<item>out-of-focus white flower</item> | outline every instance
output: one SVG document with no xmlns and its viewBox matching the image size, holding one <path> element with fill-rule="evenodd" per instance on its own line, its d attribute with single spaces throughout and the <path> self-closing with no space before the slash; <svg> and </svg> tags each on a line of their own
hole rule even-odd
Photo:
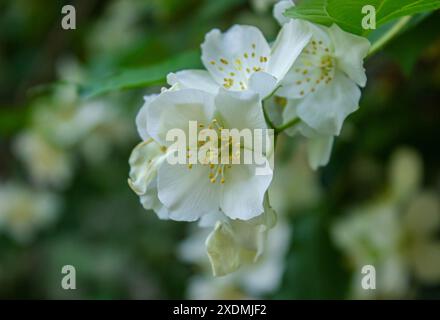
<svg viewBox="0 0 440 320">
<path fill-rule="evenodd" d="M 422 174 L 421 161 L 416 152 L 406 148 L 398 150 L 393 154 L 390 169 L 390 193 L 377 200 L 352 210 L 350 216 L 339 221 L 335 224 L 332 233 L 334 241 L 349 257 L 355 272 L 352 288 L 352 294 L 358 298 L 371 298 L 376 297 L 389 298 L 404 297 L 408 295 L 411 274 L 424 283 L 436 283 L 440 281 L 440 243 L 435 237 L 436 232 L 440 230 L 440 201 L 438 195 L 430 191 L 420 191 L 420 182 Z M 376 269 L 376 290 L 363 290 L 361 286 L 361 268 L 365 265 L 373 265 Z M 396 185 L 396 180 L 403 183 Z"/>
<path fill-rule="evenodd" d="M 102 16 L 93 26 L 88 35 L 87 44 L 91 54 L 115 52 L 134 44 L 142 37 L 143 31 L 139 26 L 139 22 L 145 9 L 152 4 L 148 2 L 137 0 L 128 2 L 124 0 L 116 0 L 111 2 Z"/>
<path fill-rule="evenodd" d="M 73 162 L 71 156 L 62 149 L 55 146 L 45 139 L 42 135 L 37 132 L 28 130 L 21 133 L 14 142 L 14 150 L 18 158 L 25 164 L 34 183 L 40 186 L 51 186 L 59 188 L 64 188 L 71 179 L 73 170 Z"/>
<path fill-rule="evenodd" d="M 206 35 L 205 41 L 202 45 L 202 62 L 208 71 L 196 70 L 185 70 L 169 76 L 168 81 L 171 86 L 177 84 L 180 88 L 191 88 L 204 90 L 215 94 L 220 87 L 235 91 L 242 91 L 250 89 L 260 94 L 261 98 L 264 98 L 273 92 L 282 80 L 310 39 L 311 35 L 309 30 L 302 21 L 291 21 L 283 26 L 275 42 L 271 48 L 262 34 L 256 27 L 235 25 L 223 34 L 216 28 Z"/>
<path fill-rule="evenodd" d="M 282 81 L 280 89 L 275 93 L 290 100 L 284 111 L 284 122 L 298 118 L 302 122 L 291 133 L 299 132 L 310 140 L 309 152 L 310 164 L 314 169 L 327 164 L 329 159 L 334 137 L 340 134 L 343 123 L 347 116 L 358 109 L 358 105 L 361 95 L 359 86 L 364 87 L 367 81 L 363 65 L 363 61 L 369 50 L 370 44 L 367 39 L 344 31 L 335 24 L 330 27 L 319 26 L 305 21 L 312 33 L 312 39 L 302 52 Z M 281 15 L 289 6 L 293 6 L 292 1 L 281 1 L 275 6 L 274 13 L 281 25 L 293 21 Z"/>
<path fill-rule="evenodd" d="M 256 175 L 256 165 L 250 164 L 221 164 L 203 164 L 199 161 L 195 164 L 172 164 L 168 161 L 163 161 L 160 166 L 154 168 L 157 172 L 157 181 L 158 199 L 168 209 L 169 219 L 184 221 L 194 221 L 207 214 L 214 214 L 220 210 L 230 218 L 248 220 L 263 213 L 263 198 L 272 178 L 272 174 Z M 166 140 L 167 133 L 171 130 L 180 129 L 189 137 L 189 121 L 197 121 L 199 126 L 210 127 L 214 129 L 265 129 L 266 125 L 258 95 L 250 92 L 229 92 L 222 89 L 217 95 L 194 89 L 182 89 L 174 91 L 165 91 L 156 97 L 147 100 L 137 119 L 138 130 L 143 140 L 150 138 L 165 149 L 171 146 L 172 142 Z M 253 146 L 247 144 L 246 148 L 253 151 Z M 152 159 L 151 155 L 145 155 L 145 159 Z M 188 146 L 189 151 L 196 146 Z"/>
<path fill-rule="evenodd" d="M 268 11 L 271 7 L 271 6 L 277 2 L 277 0 L 252 0 L 251 3 L 252 6 L 257 13 L 263 13 Z"/>
<path fill-rule="evenodd" d="M 347 255 L 350 259 L 355 275 L 352 284 L 352 294 L 357 298 L 366 298 L 372 295 L 388 297 L 393 297 L 398 296 L 401 292 L 405 292 L 408 284 L 408 273 L 407 266 L 402 262 L 401 257 L 400 248 L 403 237 L 403 231 L 399 223 L 399 214 L 396 208 L 391 204 L 383 203 L 379 203 L 355 209 L 351 212 L 349 217 L 340 220 L 334 227 L 332 231 L 333 238 L 335 242 Z M 363 290 L 360 279 L 362 275 L 361 270 L 364 265 L 373 265 L 376 270 L 376 290 Z"/>
<path fill-rule="evenodd" d="M 50 186 L 60 188 L 66 187 L 73 173 L 75 156 L 80 153 L 88 163 L 97 163 L 107 158 L 113 147 L 124 144 L 126 140 L 134 135 L 134 131 L 127 116 L 122 113 L 119 107 L 112 102 L 102 99 L 85 102 L 81 102 L 74 86 L 68 85 L 59 85 L 52 94 L 38 100 L 33 104 L 29 127 L 14 140 L 14 150 L 17 156 L 25 165 L 35 183 L 44 186 Z M 60 71 L 64 77 L 81 77 L 81 75 L 72 75 L 73 72 L 81 73 L 79 66 L 70 61 L 68 69 L 64 64 Z"/>
<path fill-rule="evenodd" d="M 200 275 L 191 279 L 188 286 L 187 297 L 191 299 L 231 299 L 260 298 L 264 295 L 274 291 L 279 287 L 284 270 L 284 261 L 290 241 L 290 228 L 283 219 L 279 219 L 276 226 L 267 235 L 266 247 L 264 253 L 256 263 L 249 265 L 244 269 L 232 274 L 217 278 L 212 278 L 209 272 L 210 266 L 206 264 L 205 252 L 203 246 L 203 241 L 209 233 L 209 228 L 201 228 L 191 235 L 188 239 L 183 242 L 179 248 L 179 255 L 184 261 L 198 265 L 203 269 L 206 275 Z M 244 236 L 236 233 L 235 237 L 242 237 Z"/>
<path fill-rule="evenodd" d="M 408 254 L 408 259 L 417 278 L 422 282 L 428 284 L 440 282 L 440 241 L 436 238 L 436 234 L 440 229 L 440 194 L 430 191 L 424 191 L 415 196 L 406 209 L 403 221 L 409 243 Z"/>
<path fill-rule="evenodd" d="M 11 183 L 0 185 L 0 230 L 7 233 L 20 242 L 25 242 L 30 241 L 38 230 L 44 228 L 53 221 L 59 208 L 59 201 L 56 196 L 50 193 L 35 191 L 23 186 Z"/>
<path fill-rule="evenodd" d="M 392 197 L 396 198 L 397 201 L 404 200 L 409 196 L 415 193 L 420 188 L 423 175 L 423 165 L 422 160 L 418 154 L 414 150 L 407 148 L 400 148 L 393 153 L 388 171 L 389 173 L 390 189 L 392 193 Z"/>
</svg>

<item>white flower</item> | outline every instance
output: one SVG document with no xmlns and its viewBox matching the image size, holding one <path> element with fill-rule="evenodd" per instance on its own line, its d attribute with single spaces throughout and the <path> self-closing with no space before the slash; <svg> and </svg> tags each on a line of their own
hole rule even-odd
<svg viewBox="0 0 440 320">
<path fill-rule="evenodd" d="M 19 242 L 26 242 L 31 240 L 37 230 L 42 228 L 53 221 L 59 208 L 59 203 L 57 198 L 53 195 L 49 193 L 39 192 L 30 189 L 26 187 L 11 183 L 0 185 L 0 229 L 8 233 Z"/>
<path fill-rule="evenodd" d="M 363 61 L 369 50 L 370 44 L 367 39 L 344 31 L 335 24 L 330 27 L 319 26 L 305 21 L 312 33 L 311 39 L 281 83 L 281 87 L 275 94 L 293 100 L 285 109 L 284 115 L 285 123 L 297 117 L 301 120 L 299 131 L 308 138 L 312 139 L 310 150 L 311 164 L 314 168 L 324 165 L 328 162 L 333 141 L 333 137 L 339 135 L 344 121 L 348 115 L 357 110 L 361 94 L 359 86 L 364 87 L 367 81 L 363 65 Z M 287 19 L 282 14 L 289 6 L 293 6 L 292 1 L 282 1 L 275 6 L 274 15 L 281 24 L 290 23 L 291 19 Z"/>
<path fill-rule="evenodd" d="M 145 209 L 155 211 L 159 218 L 164 219 L 168 218 L 169 213 L 165 206 L 159 201 L 157 193 L 157 170 L 158 168 L 166 158 L 165 149 L 152 139 L 148 139 L 141 143 L 133 150 L 129 160 L 130 168 L 130 175 L 128 182 L 133 191 L 140 197 L 140 200 Z"/>
<path fill-rule="evenodd" d="M 224 219 L 217 221 L 213 231 L 206 240 L 206 248 L 211 263 L 213 276 L 222 276 L 234 272 L 243 265 L 248 265 L 257 262 L 260 257 L 263 253 L 267 235 L 269 230 L 274 227 L 276 220 L 276 213 L 265 203 L 266 209 L 262 215 L 247 221 Z"/>
<path fill-rule="evenodd" d="M 206 256 L 203 246 L 203 240 L 208 234 L 209 228 L 200 228 L 182 243 L 179 248 L 179 255 L 181 259 L 202 268 L 207 273 L 191 279 L 188 288 L 188 299 L 209 299 L 258 298 L 277 289 L 280 285 L 284 270 L 284 261 L 290 242 L 290 227 L 284 220 L 280 219 L 272 230 L 267 232 L 274 222 L 273 212 L 269 211 L 264 220 L 260 217 L 245 222 L 233 221 L 221 216 L 219 222 L 223 227 L 216 227 L 209 237 L 209 245 L 214 247 L 220 255 L 216 261 L 217 265 L 211 265 L 209 269 L 222 268 L 236 264 L 246 265 L 246 269 L 214 279 L 207 271 L 209 267 L 206 263 Z M 255 264 L 253 258 L 258 250 L 258 246 L 262 246 L 264 242 L 254 240 L 266 238 L 264 252 Z M 248 260 L 237 260 L 241 253 Z M 219 232 L 222 228 L 226 229 Z"/>
<path fill-rule="evenodd" d="M 440 203 L 438 195 L 431 191 L 418 191 L 421 175 L 421 160 L 414 151 L 407 149 L 399 149 L 393 154 L 389 174 L 390 190 L 385 196 L 352 210 L 350 216 L 337 222 L 332 229 L 332 235 L 335 242 L 346 254 L 350 259 L 357 275 L 362 275 L 359 271 L 365 265 L 370 264 L 376 267 L 377 283 L 381 284 L 375 291 L 363 290 L 360 284 L 360 280 L 356 276 L 353 283 L 353 295 L 363 298 L 375 296 L 388 297 L 405 297 L 409 291 L 411 274 L 418 280 L 426 284 L 438 283 L 440 279 L 440 243 L 435 236 L 440 228 Z M 403 184 L 396 184 L 397 180 Z"/>
<path fill-rule="evenodd" d="M 145 194 L 151 183 L 157 190 L 158 201 L 167 209 L 168 218 L 175 220 L 194 221 L 205 215 L 223 211 L 229 218 L 247 220 L 259 215 L 264 211 L 263 198 L 272 178 L 272 174 L 262 175 L 255 175 L 256 165 L 234 164 L 228 165 L 220 164 L 216 165 L 210 164 L 171 164 L 159 155 L 160 153 L 148 151 L 150 142 L 135 149 L 130 161 L 132 169 L 130 184 L 139 195 Z M 155 148 L 168 156 L 171 151 L 167 149 L 172 143 L 166 140 L 167 133 L 173 129 L 181 129 L 189 136 L 189 121 L 197 121 L 199 126 L 230 129 L 262 129 L 266 128 L 260 100 L 257 94 L 249 92 L 235 93 L 222 90 L 217 95 L 194 89 L 182 89 L 175 91 L 164 91 L 160 95 L 146 98 L 146 103 L 137 117 L 138 131 L 143 139 L 152 139 L 157 146 Z M 146 167 L 150 160 L 154 165 Z M 245 147 L 252 150 L 252 146 Z"/>
<path fill-rule="evenodd" d="M 60 188 L 64 188 L 71 179 L 73 171 L 73 162 L 71 157 L 68 153 L 47 141 L 42 135 L 34 131 L 29 130 L 21 133 L 14 141 L 14 151 L 17 156 L 25 165 L 34 183 L 35 183 L 41 186 L 50 186 Z"/>
<path fill-rule="evenodd" d="M 167 78 L 170 85 L 178 84 L 182 88 L 192 88 L 204 90 L 208 92 L 216 93 L 219 87 L 235 91 L 241 91 L 249 89 L 259 93 L 262 99 L 273 92 L 284 77 L 308 42 L 311 36 L 310 32 L 303 22 L 297 21 L 291 21 L 283 26 L 275 42 L 271 48 L 258 28 L 250 26 L 235 25 L 223 34 L 218 29 L 214 29 L 206 35 L 205 41 L 202 45 L 202 62 L 208 71 L 196 70 L 187 70 L 172 74 Z"/>
</svg>

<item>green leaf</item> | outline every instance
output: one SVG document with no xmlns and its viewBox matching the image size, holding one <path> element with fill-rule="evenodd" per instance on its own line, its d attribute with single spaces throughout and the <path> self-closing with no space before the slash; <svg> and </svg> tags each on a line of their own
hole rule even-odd
<svg viewBox="0 0 440 320">
<path fill-rule="evenodd" d="M 142 68 L 125 69 L 118 73 L 105 78 L 96 80 L 80 88 L 80 94 L 85 98 L 90 98 L 107 93 L 121 90 L 132 89 L 164 84 L 168 73 L 178 71 L 183 69 L 200 68 L 201 66 L 200 53 L 197 51 L 192 51 L 180 55 L 164 62 L 154 65 Z"/>
<path fill-rule="evenodd" d="M 423 12 L 434 10 L 440 8 L 440 0 L 304 0 L 297 5 L 287 10 L 285 14 L 288 17 L 303 19 L 308 20 L 312 22 L 329 26 L 334 23 L 338 24 L 343 29 L 352 33 L 365 36 L 369 34 L 371 30 L 364 30 L 362 27 L 362 20 L 364 16 L 361 9 L 366 5 L 373 5 L 376 9 L 376 26 L 377 28 L 394 19 Z"/>
</svg>

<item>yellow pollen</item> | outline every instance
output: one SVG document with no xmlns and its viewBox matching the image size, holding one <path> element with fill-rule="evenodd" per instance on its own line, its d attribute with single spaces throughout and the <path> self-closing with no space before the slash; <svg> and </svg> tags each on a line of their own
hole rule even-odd
<svg viewBox="0 0 440 320">
<path fill-rule="evenodd" d="M 230 64 L 229 63 L 226 59 L 222 58 L 221 57 L 220 62 L 226 65 Z"/>
</svg>

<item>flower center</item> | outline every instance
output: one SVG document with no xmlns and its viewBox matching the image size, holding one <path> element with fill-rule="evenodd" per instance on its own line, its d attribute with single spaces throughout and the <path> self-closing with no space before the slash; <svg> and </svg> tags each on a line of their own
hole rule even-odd
<svg viewBox="0 0 440 320">
<path fill-rule="evenodd" d="M 207 126 L 203 123 L 199 123 L 199 128 L 204 129 L 206 128 L 212 130 L 216 133 L 217 141 L 212 141 L 212 136 L 207 136 L 205 140 L 198 141 L 197 144 L 198 150 L 204 147 L 208 150 L 204 153 L 198 154 L 198 162 L 205 166 L 208 166 L 209 170 L 208 177 L 211 183 L 215 183 L 218 181 L 222 184 L 226 182 L 225 175 L 226 170 L 231 168 L 231 164 L 240 159 L 240 142 L 235 143 L 235 148 L 233 148 L 234 144 L 232 137 L 228 133 L 215 117 Z M 190 158 L 195 151 L 188 147 L 187 150 L 187 158 Z M 188 169 L 191 170 L 193 165 L 188 163 Z"/>
<path fill-rule="evenodd" d="M 221 83 L 224 88 L 238 91 L 247 89 L 248 85 L 248 80 L 253 72 L 264 71 L 270 58 L 266 56 L 257 54 L 259 48 L 253 42 L 248 49 L 235 56 L 231 60 L 222 57 L 217 60 L 211 60 L 210 64 L 216 68 L 224 78 L 223 78 Z"/>
<path fill-rule="evenodd" d="M 296 74 L 294 86 L 295 85 L 300 87 L 299 92 L 301 96 L 303 96 L 311 92 L 315 92 L 317 87 L 324 84 L 328 84 L 334 79 L 335 65 L 335 59 L 332 54 L 333 50 L 328 47 L 321 41 L 312 39 L 312 40 L 304 50 L 299 58 L 300 62 L 294 70 Z"/>
</svg>

